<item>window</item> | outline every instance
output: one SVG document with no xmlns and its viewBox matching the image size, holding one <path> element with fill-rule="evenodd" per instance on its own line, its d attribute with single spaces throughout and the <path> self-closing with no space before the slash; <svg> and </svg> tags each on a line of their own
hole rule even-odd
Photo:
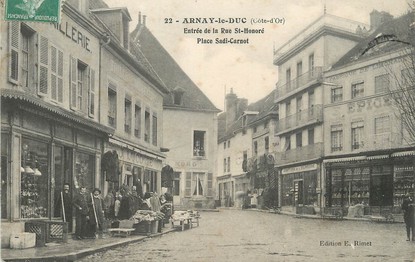
<svg viewBox="0 0 415 262">
<path fill-rule="evenodd" d="M 223 168 L 224 173 L 228 172 L 227 171 L 227 159 L 225 158 L 224 157 Z"/>
<path fill-rule="evenodd" d="M 388 116 L 383 116 L 381 117 L 375 118 L 375 134 L 378 134 L 387 133 L 391 132 L 391 128 L 390 117 Z"/>
<path fill-rule="evenodd" d="M 145 189 L 145 192 L 156 192 L 157 190 L 157 172 L 152 170 L 145 170 L 144 173 L 144 177 L 143 181 Z"/>
<path fill-rule="evenodd" d="M 95 112 L 95 74 L 93 70 L 86 64 L 79 60 L 71 56 L 70 59 L 70 103 L 71 109 L 76 110 L 88 112 L 91 117 Z"/>
<path fill-rule="evenodd" d="M 192 180 L 192 188 L 193 186 L 192 195 L 195 196 L 203 196 L 204 194 L 204 187 L 205 177 L 205 173 L 193 173 Z"/>
<path fill-rule="evenodd" d="M 352 122 L 351 136 L 352 140 L 352 150 L 355 150 L 363 148 L 364 144 L 364 125 L 363 121 Z"/>
<path fill-rule="evenodd" d="M 228 148 L 230 148 L 230 140 L 228 140 Z"/>
<path fill-rule="evenodd" d="M 264 125 L 264 129 L 267 129 L 269 125 L 269 121 L 265 121 Z"/>
<path fill-rule="evenodd" d="M 145 123 L 144 132 L 145 132 L 144 137 L 144 141 L 147 142 L 151 142 L 149 141 L 150 139 L 150 112 L 148 110 L 150 109 L 146 109 L 145 112 L 145 121 L 144 125 Z"/>
<path fill-rule="evenodd" d="M 174 172 L 173 188 L 172 191 L 173 195 L 178 196 L 180 195 L 180 177 L 181 173 L 179 172 Z"/>
<path fill-rule="evenodd" d="M 141 138 L 141 106 L 139 104 L 135 104 L 135 122 L 134 133 L 135 137 L 140 138 Z"/>
<path fill-rule="evenodd" d="M 268 153 L 269 153 L 269 138 L 267 135 L 265 138 L 265 152 Z"/>
<path fill-rule="evenodd" d="M 45 96 L 49 95 L 49 72 L 50 74 L 49 67 L 49 43 L 48 39 L 42 36 L 39 36 L 38 51 L 38 95 Z"/>
<path fill-rule="evenodd" d="M 296 102 L 296 106 L 297 120 L 301 120 L 301 116 L 302 104 L 302 97 L 297 97 Z"/>
<path fill-rule="evenodd" d="M 222 144 L 224 145 L 224 149 L 226 149 L 226 141 Z"/>
<path fill-rule="evenodd" d="M 343 87 L 341 86 L 333 88 L 331 90 L 331 101 L 332 103 L 341 102 L 343 99 Z"/>
<path fill-rule="evenodd" d="M 286 83 L 287 83 L 286 85 L 287 89 L 290 89 L 291 85 L 291 70 L 290 68 L 286 70 Z"/>
<path fill-rule="evenodd" d="M 116 101 L 117 99 L 116 86 L 111 83 L 109 83 L 108 92 L 108 125 L 114 128 L 116 127 L 116 111 L 117 105 Z"/>
<path fill-rule="evenodd" d="M 342 125 L 335 125 L 331 126 L 331 152 L 333 152 L 342 151 L 343 147 L 343 132 Z"/>
<path fill-rule="evenodd" d="M 291 102 L 287 102 L 286 105 L 286 116 L 290 116 L 291 114 Z"/>
<path fill-rule="evenodd" d="M 194 131 L 193 136 L 193 156 L 205 156 L 205 140 L 206 132 L 204 131 Z"/>
<path fill-rule="evenodd" d="M 313 73 L 314 69 L 314 53 L 312 54 L 310 54 L 308 60 L 309 72 L 311 73 L 311 77 L 312 76 L 314 72 Z"/>
<path fill-rule="evenodd" d="M 314 129 L 312 128 L 308 130 L 308 145 L 310 145 L 314 144 Z"/>
<path fill-rule="evenodd" d="M 302 132 L 300 132 L 296 134 L 296 146 L 297 148 L 302 147 Z"/>
<path fill-rule="evenodd" d="M 230 172 L 230 157 L 228 157 L 227 160 L 227 172 Z"/>
<path fill-rule="evenodd" d="M 76 102 L 78 110 L 83 108 L 83 93 L 85 86 L 84 87 L 85 81 L 85 76 L 86 66 L 81 63 L 78 62 L 77 69 L 77 97 Z"/>
<path fill-rule="evenodd" d="M 364 82 L 360 82 L 352 84 L 351 89 L 352 87 L 352 99 L 354 98 L 363 97 L 364 95 Z"/>
<path fill-rule="evenodd" d="M 125 105 L 124 108 L 124 131 L 127 133 L 131 133 L 131 113 L 132 115 L 131 108 L 131 98 L 125 98 L 124 105 Z"/>
<path fill-rule="evenodd" d="M 256 133 L 257 131 L 257 127 L 255 127 L 257 126 L 253 127 L 253 132 Z"/>
<path fill-rule="evenodd" d="M 290 135 L 287 135 L 285 138 L 285 142 L 284 151 L 290 150 L 291 148 L 291 139 Z"/>
<path fill-rule="evenodd" d="M 158 132 L 157 128 L 158 128 L 157 118 L 157 114 L 155 113 L 153 113 L 152 120 L 152 144 L 155 146 L 157 146 L 158 141 L 157 137 L 158 139 Z"/>
<path fill-rule="evenodd" d="M 303 72 L 301 71 L 303 71 L 302 68 L 302 61 L 301 61 L 297 63 L 297 77 L 301 76 Z"/>
<path fill-rule="evenodd" d="M 315 104 L 315 96 L 314 91 L 310 91 L 308 94 L 308 95 L 309 100 L 308 98 L 309 106 L 308 104 L 309 108 L 312 108 Z"/>
<path fill-rule="evenodd" d="M 389 75 L 387 74 L 383 74 L 385 75 L 376 76 L 375 79 L 375 94 L 377 94 L 385 92 L 389 90 L 390 84 Z"/>
</svg>

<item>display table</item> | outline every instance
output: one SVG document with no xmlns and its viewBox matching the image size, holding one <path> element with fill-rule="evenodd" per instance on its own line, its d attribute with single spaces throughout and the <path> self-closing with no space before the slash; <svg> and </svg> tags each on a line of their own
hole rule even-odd
<svg viewBox="0 0 415 262">
<path fill-rule="evenodd" d="M 360 204 L 356 204 L 358 205 L 350 206 L 349 205 L 347 217 L 352 218 L 358 217 L 357 218 L 363 217 L 364 211 L 364 205 Z"/>
<path fill-rule="evenodd" d="M 189 212 L 187 211 L 175 211 L 171 217 L 171 227 L 174 228 L 175 226 L 175 222 L 179 222 L 181 227 L 182 232 L 185 229 L 185 225 L 187 225 L 190 230 L 192 227 L 192 218 Z"/>
</svg>

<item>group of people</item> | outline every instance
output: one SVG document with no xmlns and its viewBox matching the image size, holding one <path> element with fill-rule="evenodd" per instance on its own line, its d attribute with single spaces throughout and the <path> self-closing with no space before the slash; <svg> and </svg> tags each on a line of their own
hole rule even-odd
<svg viewBox="0 0 415 262">
<path fill-rule="evenodd" d="M 55 213 L 55 217 L 62 217 L 64 221 L 68 222 L 68 230 L 72 233 L 72 222 L 73 218 L 72 211 L 75 211 L 76 224 L 75 229 L 74 239 L 86 239 L 90 238 L 103 237 L 103 233 L 105 226 L 105 220 L 108 219 L 114 221 L 125 219 L 129 219 L 134 215 L 137 210 L 144 210 L 163 211 L 163 204 L 172 200 L 171 194 L 165 193 L 160 196 L 156 193 L 146 192 L 143 197 L 138 193 L 134 185 L 131 189 L 127 186 L 122 186 L 119 191 L 110 191 L 104 199 L 101 195 L 101 190 L 97 187 L 89 194 L 85 186 L 81 186 L 78 193 L 72 199 L 71 194 L 70 186 L 67 182 L 64 186 L 59 198 L 56 202 Z"/>
</svg>

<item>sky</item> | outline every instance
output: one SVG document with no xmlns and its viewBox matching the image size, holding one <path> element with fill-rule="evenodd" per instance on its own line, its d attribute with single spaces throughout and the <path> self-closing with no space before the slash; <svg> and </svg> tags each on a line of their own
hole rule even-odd
<svg viewBox="0 0 415 262">
<path fill-rule="evenodd" d="M 275 87 L 278 80 L 278 68 L 273 63 L 273 51 L 280 47 L 307 26 L 323 15 L 325 9 L 330 14 L 369 24 L 371 10 L 386 11 L 396 17 L 408 11 L 408 0 L 298 0 L 294 1 L 280 0 L 140 0 L 104 0 L 111 7 L 127 7 L 133 20 L 129 25 L 132 31 L 137 24 L 139 12 L 146 17 L 146 26 L 153 34 L 192 80 L 214 104 L 218 108 L 223 110 L 225 93 L 229 93 L 231 88 L 238 97 L 247 98 L 249 103 L 253 103 L 269 94 Z M 190 18 L 211 18 L 229 20 L 239 18 L 246 18 L 248 23 L 225 23 L 221 24 L 189 23 L 183 23 L 186 19 L 190 22 Z M 197 38 L 214 39 L 233 38 L 249 39 L 249 44 L 197 44 Z M 253 29 L 264 29 L 262 34 L 234 34 L 235 28 L 246 28 Z M 183 33 L 187 29 L 218 29 L 220 33 Z M 252 19 L 258 19 L 269 20 L 273 18 L 284 23 L 261 23 L 251 24 Z M 232 34 L 220 34 L 221 29 L 232 29 Z M 166 23 L 171 19 L 172 23 Z"/>
</svg>

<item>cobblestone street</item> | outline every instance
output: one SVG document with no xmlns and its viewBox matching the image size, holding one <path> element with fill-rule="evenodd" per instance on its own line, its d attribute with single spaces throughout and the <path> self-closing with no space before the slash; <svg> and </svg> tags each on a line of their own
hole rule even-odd
<svg viewBox="0 0 415 262">
<path fill-rule="evenodd" d="M 196 227 L 190 230 L 179 231 L 156 237 L 137 243 L 85 257 L 80 261 L 201 261 L 319 261 L 415 261 L 415 242 L 406 242 L 404 224 L 385 224 L 355 221 L 334 221 L 314 219 L 297 218 L 290 216 L 244 210 L 222 210 L 218 212 L 203 212 L 200 227 Z"/>
</svg>

